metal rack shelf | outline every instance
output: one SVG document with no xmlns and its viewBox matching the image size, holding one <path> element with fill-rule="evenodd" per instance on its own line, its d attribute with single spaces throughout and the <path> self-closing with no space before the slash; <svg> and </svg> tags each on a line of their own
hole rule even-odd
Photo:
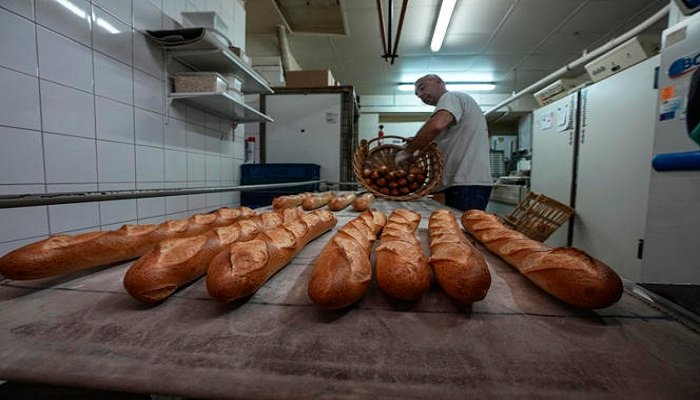
<svg viewBox="0 0 700 400">
<path fill-rule="evenodd" d="M 204 50 L 182 50 L 166 49 L 169 56 L 173 59 L 180 62 L 193 69 L 200 71 L 214 71 L 222 73 L 232 73 L 240 75 L 242 79 L 242 92 L 250 94 L 272 94 L 273 90 L 268 85 L 264 78 L 251 68 L 230 50 L 223 48 L 218 49 Z"/>
<path fill-rule="evenodd" d="M 168 99 L 179 101 L 191 105 L 195 107 L 204 109 L 217 116 L 224 118 L 231 119 L 238 123 L 255 122 L 273 122 L 273 119 L 236 99 L 228 93 L 212 93 L 171 93 Z"/>
<path fill-rule="evenodd" d="M 165 50 L 166 62 L 163 67 L 166 77 L 172 60 L 176 61 L 194 70 L 237 75 L 241 81 L 241 92 L 247 94 L 270 94 L 274 93 L 263 77 L 256 72 L 230 49 L 231 43 L 220 33 L 213 29 L 201 28 L 187 28 L 174 30 L 148 31 L 149 37 Z M 209 112 L 223 118 L 233 121 L 234 125 L 241 122 L 273 122 L 272 119 L 226 93 L 170 93 L 166 84 L 166 94 L 168 101 L 178 100 Z"/>
<path fill-rule="evenodd" d="M 309 181 L 268 184 L 189 188 L 154 189 L 146 190 L 122 190 L 87 192 L 70 192 L 35 194 L 27 194 L 5 195 L 0 196 L 0 209 L 22 207 L 77 203 L 87 202 L 131 199 L 187 195 L 250 190 L 258 190 L 276 188 L 295 187 L 313 184 L 325 184 L 327 181 L 317 180 Z"/>
</svg>

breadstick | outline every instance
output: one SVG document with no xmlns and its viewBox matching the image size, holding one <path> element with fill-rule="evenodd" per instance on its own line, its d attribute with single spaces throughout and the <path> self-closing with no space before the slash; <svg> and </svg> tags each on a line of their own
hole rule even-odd
<svg viewBox="0 0 700 400">
<path fill-rule="evenodd" d="M 266 212 L 252 218 L 238 221 L 230 225 L 212 229 L 202 234 L 186 238 L 169 239 L 162 241 L 156 246 L 143 256 L 134 262 L 125 275 L 123 283 L 128 293 L 138 300 L 149 303 L 160 302 L 170 296 L 180 287 L 204 275 L 211 261 L 225 246 L 233 242 L 251 240 L 261 231 L 273 228 L 297 218 L 303 214 L 302 208 L 289 208 L 273 212 Z"/>
<path fill-rule="evenodd" d="M 459 304 L 466 304 L 481 300 L 485 297 L 490 286 L 491 279 L 487 264 L 482 254 L 469 242 L 460 228 L 453 213 L 445 209 L 433 211 L 429 220 L 429 228 L 431 255 L 428 261 L 433 270 L 438 283 L 449 297 Z"/>
<path fill-rule="evenodd" d="M 330 200 L 328 207 L 330 211 L 338 211 L 342 210 L 352 203 L 357 197 L 354 193 L 351 193 L 343 195 L 336 196 Z"/>
<path fill-rule="evenodd" d="M 252 295 L 271 277 L 290 262 L 306 244 L 334 227 L 337 221 L 333 213 L 325 210 L 317 210 L 279 227 L 259 234 L 256 238 L 250 241 L 234 243 L 228 246 L 213 259 L 207 271 L 206 283 L 209 294 L 215 299 L 223 303 Z"/>
<path fill-rule="evenodd" d="M 419 214 L 407 209 L 397 209 L 392 212 L 382 232 L 380 245 L 376 248 L 376 281 L 381 290 L 391 297 L 403 300 L 414 300 L 420 297 L 428 290 L 430 283 L 430 270 L 419 243 L 414 233 L 420 222 L 421 218 Z"/>
<path fill-rule="evenodd" d="M 342 227 L 325 246 L 314 262 L 310 280 L 308 286 L 308 296 L 315 304 L 324 309 L 337 309 L 349 306 L 362 298 L 368 290 L 372 274 L 372 267 L 370 261 L 370 252 L 378 234 L 386 223 L 386 216 L 378 211 L 366 211 Z"/>
<path fill-rule="evenodd" d="M 462 224 L 474 237 L 490 250 L 503 259 L 538 286 L 548 293 L 562 301 L 574 306 L 585 309 L 595 309 L 608 307 L 620 299 L 623 288 L 621 279 L 609 266 L 578 249 L 569 247 L 552 248 L 506 227 L 493 215 L 477 210 L 468 210 L 462 216 Z"/>
<path fill-rule="evenodd" d="M 7 278 L 19 280 L 39 279 L 82 270 L 136 258 L 144 254 L 159 242 L 169 238 L 180 238 L 193 236 L 215 227 L 229 225 L 242 218 L 248 218 L 256 213 L 246 206 L 239 209 L 219 209 L 212 213 L 193 215 L 187 219 L 167 221 L 160 224 L 142 225 L 125 225 L 113 231 L 89 232 L 75 235 L 61 234 L 24 246 L 9 253 L 0 259 L 0 273 Z"/>
</svg>

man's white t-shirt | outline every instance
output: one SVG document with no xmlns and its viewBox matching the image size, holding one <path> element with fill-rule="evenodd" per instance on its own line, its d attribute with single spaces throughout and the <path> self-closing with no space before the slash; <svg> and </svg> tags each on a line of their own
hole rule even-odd
<svg viewBox="0 0 700 400">
<path fill-rule="evenodd" d="M 481 185 L 492 186 L 489 151 L 489 141 L 486 120 L 480 108 L 474 99 L 465 93 L 457 92 L 445 92 L 438 101 L 434 112 L 444 109 L 453 115 L 455 122 L 438 135 L 435 141 L 443 156 L 444 168 L 441 184 L 437 187 L 437 191 L 441 191 L 451 186 L 462 185 Z"/>
</svg>

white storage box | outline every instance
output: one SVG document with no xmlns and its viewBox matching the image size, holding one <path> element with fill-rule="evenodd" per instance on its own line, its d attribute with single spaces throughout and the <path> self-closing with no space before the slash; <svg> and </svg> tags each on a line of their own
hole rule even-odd
<svg viewBox="0 0 700 400">
<path fill-rule="evenodd" d="M 220 32 L 225 32 L 229 29 L 227 26 L 215 11 L 211 11 L 209 12 L 182 12 L 181 14 L 183 21 L 183 25 L 191 27 L 199 27 L 213 29 Z"/>
<path fill-rule="evenodd" d="M 181 93 L 204 92 L 209 92 L 222 93 L 228 91 L 228 84 L 225 78 L 220 74 L 213 72 L 191 72 L 187 73 L 179 73 L 173 75 L 174 83 L 174 92 Z"/>
</svg>

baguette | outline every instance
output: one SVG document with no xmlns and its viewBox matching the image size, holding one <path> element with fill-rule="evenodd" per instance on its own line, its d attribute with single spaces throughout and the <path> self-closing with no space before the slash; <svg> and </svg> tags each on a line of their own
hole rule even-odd
<svg viewBox="0 0 700 400">
<path fill-rule="evenodd" d="M 370 208 L 371 204 L 373 203 L 375 196 L 371 193 L 367 192 L 357 197 L 352 203 L 353 210 L 361 212 L 365 211 Z"/>
<path fill-rule="evenodd" d="M 303 200 L 307 197 L 311 195 L 311 193 L 307 192 L 295 195 L 290 195 L 280 196 L 273 199 L 272 204 L 273 209 L 278 209 L 291 208 L 301 206 Z"/>
<path fill-rule="evenodd" d="M 316 195 L 312 195 L 307 197 L 303 199 L 302 204 L 303 208 L 308 211 L 309 210 L 313 210 L 324 206 L 329 203 L 334 196 L 334 192 L 327 192 Z"/>
<path fill-rule="evenodd" d="M 365 295 L 369 287 L 372 274 L 372 268 L 370 260 L 370 252 L 378 234 L 386 223 L 386 216 L 378 211 L 366 211 L 343 226 L 324 247 L 314 262 L 308 286 L 308 295 L 312 302 L 324 309 L 339 309 L 355 303 Z"/>
<path fill-rule="evenodd" d="M 139 257 L 161 241 L 170 238 L 182 238 L 196 235 L 215 227 L 229 225 L 242 218 L 247 218 L 256 214 L 250 208 L 242 207 L 238 209 L 223 208 L 211 213 L 194 215 L 187 219 L 166 221 L 160 224 L 140 225 L 124 225 L 120 229 L 111 231 L 91 232 L 74 235 L 60 234 L 52 236 L 47 239 L 24 246 L 9 253 L 0 259 L 0 274 L 10 279 L 25 280 L 44 278 L 83 270 Z"/>
<path fill-rule="evenodd" d="M 342 210 L 351 204 L 357 197 L 353 192 L 348 194 L 336 196 L 329 202 L 328 209 L 332 211 L 338 211 Z"/>
<path fill-rule="evenodd" d="M 402 300 L 415 300 L 422 296 L 428 289 L 430 285 L 430 270 L 419 242 L 414 233 L 419 225 L 421 218 L 420 214 L 407 209 L 397 209 L 391 213 L 380 237 L 381 242 L 376 251 L 376 281 L 381 290 L 391 297 Z"/>
<path fill-rule="evenodd" d="M 162 241 L 150 251 L 133 263 L 125 275 L 123 282 L 124 286 L 128 293 L 138 300 L 148 303 L 154 303 L 162 301 L 171 295 L 180 287 L 204 275 L 210 262 L 225 246 L 233 242 L 251 240 L 261 231 L 273 228 L 297 218 L 303 214 L 302 208 L 289 208 L 274 212 L 266 212 L 252 218 L 238 221 L 228 226 L 214 228 L 202 234 L 185 238 L 169 239 Z"/>
<path fill-rule="evenodd" d="M 595 309 L 609 307 L 621 298 L 623 287 L 621 279 L 609 266 L 578 249 L 569 247 L 552 248 L 504 226 L 496 216 L 477 210 L 468 210 L 462 216 L 462 224 L 470 233 L 486 247 L 511 265 L 542 289 L 563 302 L 584 309 Z"/>
<path fill-rule="evenodd" d="M 228 246 L 212 260 L 207 271 L 206 283 L 209 294 L 215 299 L 223 303 L 252 295 L 271 277 L 290 262 L 306 244 L 334 227 L 337 221 L 333 213 L 325 210 L 317 210 L 279 227 L 259 234 L 253 240 L 244 242 L 234 243 Z"/>
<path fill-rule="evenodd" d="M 429 230 L 431 255 L 428 260 L 439 285 L 451 299 L 460 304 L 472 303 L 483 299 L 486 295 L 491 283 L 491 277 L 485 260 L 482 254 L 469 242 L 460 228 L 454 215 L 451 211 L 444 209 L 433 211 L 429 219 Z"/>
</svg>

